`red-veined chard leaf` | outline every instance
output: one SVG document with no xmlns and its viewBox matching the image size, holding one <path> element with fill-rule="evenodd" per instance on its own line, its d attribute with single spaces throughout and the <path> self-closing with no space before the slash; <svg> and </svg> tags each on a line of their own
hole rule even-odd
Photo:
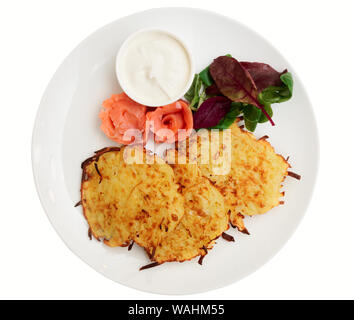
<svg viewBox="0 0 354 320">
<path fill-rule="evenodd" d="M 226 56 L 220 56 L 213 61 L 209 68 L 210 73 L 217 86 L 222 94 L 234 102 L 240 102 L 253 105 L 261 109 L 273 126 L 275 124 L 269 115 L 268 115 L 263 106 L 259 103 L 257 87 L 250 74 L 236 59 Z"/>
<path fill-rule="evenodd" d="M 280 72 L 277 71 L 269 65 L 264 63 L 252 62 L 240 62 L 241 65 L 248 71 L 255 83 L 257 88 L 258 94 L 265 89 L 270 86 L 281 86 L 282 82 L 280 78 L 281 75 L 287 72 L 287 70 Z"/>
<path fill-rule="evenodd" d="M 293 82 L 292 75 L 286 69 L 280 73 L 267 64 L 255 62 L 239 62 L 249 72 L 255 83 L 259 94 L 258 100 L 261 104 L 265 106 L 273 103 L 277 103 L 284 102 L 290 99 L 292 95 L 293 86 Z"/>
<path fill-rule="evenodd" d="M 210 69 L 209 71 L 210 66 L 211 65 L 209 65 L 199 73 L 200 78 L 206 87 L 209 87 L 213 85 L 214 83 L 214 81 L 210 73 Z M 231 57 L 231 55 L 229 54 L 227 54 L 224 56 Z"/>
</svg>

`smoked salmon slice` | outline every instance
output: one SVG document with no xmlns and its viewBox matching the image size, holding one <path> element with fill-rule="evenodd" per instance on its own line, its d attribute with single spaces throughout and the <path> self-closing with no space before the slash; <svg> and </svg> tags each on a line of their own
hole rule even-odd
<svg viewBox="0 0 354 320">
<path fill-rule="evenodd" d="M 146 133 L 147 134 L 148 129 L 154 133 L 155 137 L 155 141 L 159 143 L 164 142 L 172 143 L 176 141 L 180 141 L 184 140 L 191 134 L 191 130 L 193 127 L 193 117 L 191 109 L 189 107 L 188 103 L 182 100 L 177 101 L 168 105 L 156 108 L 155 111 L 147 112 L 146 117 L 147 124 Z"/>
<path fill-rule="evenodd" d="M 99 116 L 102 122 L 101 125 L 101 130 L 112 140 L 118 143 L 126 145 L 135 142 L 141 142 L 143 139 L 143 135 L 145 126 L 147 107 L 136 102 L 130 98 L 124 93 L 119 94 L 114 94 L 108 99 L 103 102 L 103 108 L 100 113 Z M 130 129 L 140 130 L 134 132 L 132 131 L 126 132 Z"/>
</svg>

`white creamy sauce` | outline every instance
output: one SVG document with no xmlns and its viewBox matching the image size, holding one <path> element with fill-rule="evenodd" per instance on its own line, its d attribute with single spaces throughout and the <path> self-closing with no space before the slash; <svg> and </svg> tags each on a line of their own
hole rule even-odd
<svg viewBox="0 0 354 320">
<path fill-rule="evenodd" d="M 148 30 L 136 34 L 126 42 L 119 56 L 117 75 L 122 87 L 131 98 L 136 101 L 149 106 L 160 106 L 178 100 L 185 92 L 192 76 L 191 63 L 190 57 L 183 44 L 171 35 L 162 31 Z"/>
</svg>

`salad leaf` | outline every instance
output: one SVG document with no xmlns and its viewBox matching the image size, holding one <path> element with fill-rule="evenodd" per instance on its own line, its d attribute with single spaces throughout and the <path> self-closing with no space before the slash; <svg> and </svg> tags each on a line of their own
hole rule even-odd
<svg viewBox="0 0 354 320">
<path fill-rule="evenodd" d="M 233 101 L 240 102 L 258 105 L 257 96 L 257 89 L 255 84 L 250 74 L 236 59 L 229 57 L 221 56 L 216 58 L 210 66 L 210 73 L 214 80 L 221 93 Z"/>
<path fill-rule="evenodd" d="M 264 108 L 269 116 L 272 117 L 273 117 L 273 110 L 271 106 L 272 105 L 264 105 Z M 268 118 L 263 114 L 265 113 L 262 113 L 260 118 L 258 122 L 259 123 L 264 123 L 268 121 Z"/>
<path fill-rule="evenodd" d="M 244 104 L 240 103 L 232 102 L 231 105 L 229 112 L 225 115 L 225 117 L 221 119 L 219 123 L 215 126 L 210 128 L 211 129 L 226 129 L 230 127 L 235 121 L 238 116 L 242 113 L 243 105 Z"/>
<path fill-rule="evenodd" d="M 286 101 L 290 99 L 292 95 L 293 86 L 293 82 L 292 75 L 286 69 L 282 72 L 278 72 L 269 65 L 267 64 L 255 62 L 239 62 L 249 72 L 255 83 L 259 94 L 258 101 L 262 104 L 266 106 L 272 103 L 278 103 Z"/>
<path fill-rule="evenodd" d="M 243 110 L 244 118 L 252 122 L 258 122 L 260 119 L 262 113 L 260 109 L 252 105 L 246 105 Z"/>
<path fill-rule="evenodd" d="M 196 87 L 199 77 L 199 75 L 197 74 L 195 74 L 192 84 L 188 91 L 186 92 L 184 96 L 188 102 L 191 102 L 193 99 L 195 95 Z"/>
<path fill-rule="evenodd" d="M 213 84 L 206 88 L 205 91 L 207 95 L 211 96 L 222 95 L 220 91 L 214 82 Z"/>
<path fill-rule="evenodd" d="M 256 122 L 251 121 L 247 119 L 244 119 L 245 125 L 245 126 L 249 131 L 254 132 L 257 126 L 258 122 L 254 121 Z"/>
<path fill-rule="evenodd" d="M 211 86 L 214 82 L 210 74 L 209 70 L 209 66 L 208 66 L 199 73 L 200 78 L 206 87 L 207 87 Z"/>
<path fill-rule="evenodd" d="M 268 64 L 255 62 L 240 62 L 233 58 L 229 54 L 215 59 L 212 64 L 203 69 L 200 73 L 195 75 L 193 82 L 191 87 L 185 95 L 185 97 L 190 103 L 190 107 L 194 112 L 194 129 L 206 128 L 227 129 L 236 119 L 240 115 L 244 115 L 245 126 L 249 131 L 254 131 L 258 123 L 263 123 L 269 121 L 274 125 L 272 118 L 273 114 L 273 110 L 270 104 L 283 102 L 288 100 L 292 97 L 293 89 L 293 79 L 291 74 L 285 70 L 282 72 L 278 72 Z"/>
<path fill-rule="evenodd" d="M 193 110 L 197 110 L 197 109 L 204 100 L 203 98 L 203 101 L 199 101 L 201 100 L 201 96 L 200 92 L 202 87 L 202 82 L 198 73 L 194 77 L 192 84 L 190 88 L 185 95 L 186 100 L 190 103 L 190 108 Z"/>
<path fill-rule="evenodd" d="M 259 93 L 265 89 L 270 86 L 281 86 L 282 82 L 280 76 L 287 72 L 285 69 L 282 73 L 278 72 L 269 65 L 264 63 L 252 62 L 239 62 L 250 74 L 256 85 L 258 92 Z"/>
<path fill-rule="evenodd" d="M 275 103 L 279 103 L 287 101 L 292 97 L 293 89 L 293 79 L 291 73 L 287 72 L 280 76 L 280 79 L 282 83 L 280 86 L 270 86 L 266 88 L 261 92 L 259 93 L 258 98 L 259 102 L 263 104 L 264 105 Z"/>
<path fill-rule="evenodd" d="M 245 125 L 248 130 L 253 132 L 255 129 L 262 115 L 262 110 L 252 105 L 246 105 L 243 110 L 243 113 Z"/>
<path fill-rule="evenodd" d="M 287 72 L 283 74 L 280 77 L 281 81 L 287 86 L 291 94 L 293 93 L 293 81 L 292 74 L 289 72 Z"/>
<path fill-rule="evenodd" d="M 224 118 L 229 111 L 231 107 L 231 102 L 228 98 L 221 96 L 217 96 L 215 97 L 211 97 L 204 101 L 198 109 L 193 115 L 194 129 L 209 128 L 213 127 L 219 124 L 220 120 Z"/>
<path fill-rule="evenodd" d="M 199 99 L 199 100 L 197 108 L 198 109 L 201 105 L 208 97 L 204 88 L 200 94 Z"/>
<path fill-rule="evenodd" d="M 222 94 L 235 102 L 241 102 L 253 105 L 261 109 L 273 126 L 275 124 L 269 115 L 268 115 L 263 106 L 258 100 L 258 93 L 256 85 L 248 71 L 234 58 L 226 56 L 220 56 L 214 60 L 209 69 L 211 75 Z"/>
<path fill-rule="evenodd" d="M 209 65 L 199 73 L 199 75 L 202 81 L 206 87 L 209 87 L 214 84 L 214 81 L 210 73 L 210 65 Z M 229 54 L 227 54 L 224 56 L 231 57 L 231 55 Z"/>
</svg>

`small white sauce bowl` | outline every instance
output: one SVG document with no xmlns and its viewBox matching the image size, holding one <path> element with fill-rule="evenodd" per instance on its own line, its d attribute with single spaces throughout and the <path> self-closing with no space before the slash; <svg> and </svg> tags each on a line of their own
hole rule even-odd
<svg viewBox="0 0 354 320">
<path fill-rule="evenodd" d="M 133 33 L 124 41 L 119 50 L 116 57 L 116 75 L 119 83 L 122 89 L 130 98 L 139 103 L 143 105 L 153 107 L 157 107 L 173 103 L 174 102 L 183 97 L 190 87 L 193 81 L 195 73 L 194 64 L 193 58 L 191 53 L 187 46 L 179 37 L 172 33 L 165 30 L 154 28 L 144 28 Z M 166 101 L 161 102 L 155 104 L 151 102 L 147 103 L 140 98 L 129 89 L 126 85 L 124 77 L 124 72 L 120 72 L 122 65 L 122 57 L 126 49 L 126 48 L 133 39 L 142 33 L 149 31 L 163 33 L 173 38 L 179 42 L 184 49 L 188 57 L 190 64 L 190 73 L 185 85 L 183 89 L 174 99 L 166 99 Z"/>
</svg>

